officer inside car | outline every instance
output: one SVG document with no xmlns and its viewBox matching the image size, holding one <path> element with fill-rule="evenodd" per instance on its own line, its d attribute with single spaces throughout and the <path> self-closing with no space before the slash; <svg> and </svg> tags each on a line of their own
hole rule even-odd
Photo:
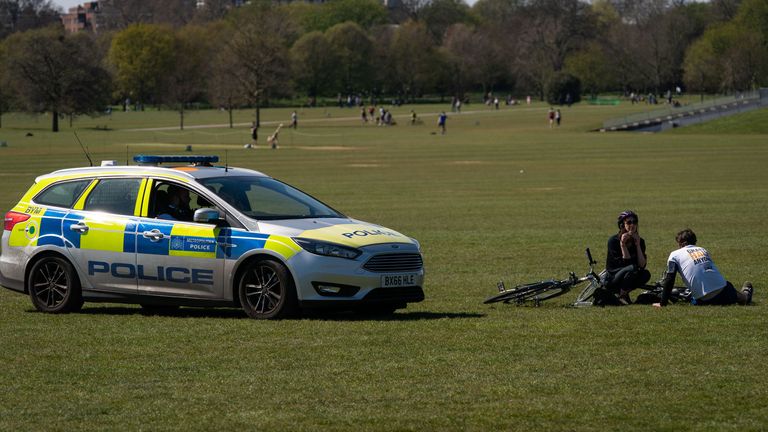
<svg viewBox="0 0 768 432">
<path fill-rule="evenodd" d="M 159 219 L 185 221 L 192 221 L 192 212 L 189 205 L 191 199 L 190 198 L 189 190 L 172 184 L 167 187 L 167 196 L 168 202 L 165 208 L 159 207 L 158 216 Z"/>
</svg>

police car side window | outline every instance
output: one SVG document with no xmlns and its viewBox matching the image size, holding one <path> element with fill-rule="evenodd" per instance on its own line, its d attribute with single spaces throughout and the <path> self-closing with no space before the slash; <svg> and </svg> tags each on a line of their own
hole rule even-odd
<svg viewBox="0 0 768 432">
<path fill-rule="evenodd" d="M 160 181 L 155 186 L 152 197 L 150 215 L 157 218 L 190 222 L 193 220 L 194 211 L 200 208 L 209 207 L 213 207 L 213 204 L 204 197 L 193 190 L 175 183 L 165 182 Z"/>
<path fill-rule="evenodd" d="M 58 183 L 47 188 L 32 200 L 37 204 L 62 207 L 67 208 L 71 208 L 80 196 L 85 188 L 90 184 L 91 180 L 83 180 Z"/>
<path fill-rule="evenodd" d="M 101 179 L 91 192 L 85 202 L 84 209 L 91 211 L 102 211 L 122 215 L 133 215 L 139 188 L 141 183 L 141 179 L 121 179 Z"/>
</svg>

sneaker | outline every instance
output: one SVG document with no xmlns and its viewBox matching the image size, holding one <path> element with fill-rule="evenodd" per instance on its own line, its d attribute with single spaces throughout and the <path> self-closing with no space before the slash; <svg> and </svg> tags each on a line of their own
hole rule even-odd
<svg viewBox="0 0 768 432">
<path fill-rule="evenodd" d="M 751 304 L 753 295 L 753 288 L 752 283 L 747 281 L 744 284 L 741 291 L 747 296 L 746 304 L 748 305 Z"/>
<path fill-rule="evenodd" d="M 621 305 L 630 305 L 633 303 L 632 302 L 629 296 L 629 293 L 623 293 L 618 296 L 618 300 Z"/>
</svg>

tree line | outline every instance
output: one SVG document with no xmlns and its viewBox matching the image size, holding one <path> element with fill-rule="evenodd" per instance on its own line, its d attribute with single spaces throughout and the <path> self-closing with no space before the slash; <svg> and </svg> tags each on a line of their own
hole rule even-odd
<svg viewBox="0 0 768 432">
<path fill-rule="evenodd" d="M 113 104 L 157 105 L 178 110 L 182 129 L 185 109 L 195 102 L 230 109 L 248 106 L 258 108 L 280 98 L 305 97 L 310 105 L 318 98 L 356 96 L 412 101 L 429 94 L 463 99 L 468 92 L 527 95 L 558 102 L 566 90 L 574 99 L 603 92 L 661 93 L 680 86 L 690 92 L 711 93 L 741 91 L 768 85 L 768 3 L 764 0 L 712 0 L 706 3 L 676 0 L 479 0 L 471 7 L 461 0 L 403 0 L 398 9 L 388 10 L 378 0 L 330 0 L 323 4 L 258 0 L 237 8 L 228 7 L 231 1 L 213 0 L 196 9 L 192 0 L 102 0 L 98 31 L 66 34 L 59 23 L 50 21 L 53 7 L 48 0 L 0 0 L 0 111 L 52 112 L 52 130 L 58 130 L 58 119 L 97 112 Z"/>
</svg>

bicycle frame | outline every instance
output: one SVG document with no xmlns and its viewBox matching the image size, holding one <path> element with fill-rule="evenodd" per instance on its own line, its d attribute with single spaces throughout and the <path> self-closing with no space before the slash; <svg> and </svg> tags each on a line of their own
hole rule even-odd
<svg viewBox="0 0 768 432">
<path fill-rule="evenodd" d="M 496 284 L 500 293 L 485 300 L 484 304 L 499 302 L 509 303 L 513 302 L 521 304 L 527 301 L 533 301 L 535 305 L 539 306 L 541 301 L 559 296 L 569 291 L 573 287 L 587 281 L 591 282 L 589 286 L 580 294 L 579 298 L 585 301 L 593 294 L 595 289 L 600 285 L 600 276 L 594 272 L 595 262 L 588 247 L 585 251 L 589 265 L 589 271 L 582 277 L 577 277 L 574 272 L 570 272 L 567 279 L 542 281 L 529 284 L 519 285 L 510 289 L 506 289 L 504 282 L 500 281 Z M 586 298 L 582 299 L 585 295 L 585 292 L 591 288 Z"/>
</svg>

